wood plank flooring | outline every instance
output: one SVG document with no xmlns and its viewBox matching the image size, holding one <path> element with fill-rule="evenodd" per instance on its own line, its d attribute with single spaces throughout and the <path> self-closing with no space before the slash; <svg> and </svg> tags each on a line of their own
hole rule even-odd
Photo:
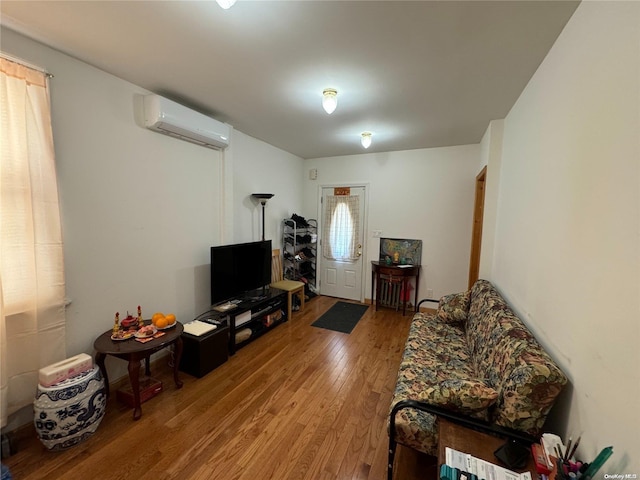
<svg viewBox="0 0 640 480">
<path fill-rule="evenodd" d="M 312 327 L 312 323 L 338 300 L 328 297 L 316 297 L 306 304 L 304 312 L 294 313 L 293 318 L 240 350 L 224 364 L 200 379 L 181 373 L 184 386 L 179 391 L 175 388 L 167 360 L 163 359 L 152 368 L 152 376 L 163 380 L 164 392 L 142 405 L 143 417 L 134 423 L 131 410 L 111 396 L 104 419 L 93 437 L 65 452 L 53 453 L 44 449 L 32 431 L 18 440 L 18 453 L 3 460 L 17 480 L 56 479 L 132 479 L 309 480 L 386 479 L 387 443 L 386 421 L 397 372 L 411 317 L 388 309 L 375 312 L 371 306 L 350 335 Z M 399 447 L 396 463 L 395 480 L 436 479 L 433 459 Z"/>
</svg>

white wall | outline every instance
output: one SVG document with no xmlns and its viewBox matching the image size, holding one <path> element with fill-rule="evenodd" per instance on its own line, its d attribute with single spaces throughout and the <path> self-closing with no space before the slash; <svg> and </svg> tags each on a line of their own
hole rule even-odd
<svg viewBox="0 0 640 480">
<path fill-rule="evenodd" d="M 240 132 L 235 131 L 233 137 L 232 157 L 233 171 L 233 214 L 235 242 L 259 241 L 262 236 L 262 206 L 250 197 L 252 193 L 271 193 L 275 196 L 268 201 L 265 208 L 265 238 L 272 240 L 273 248 L 281 248 L 282 238 L 282 220 L 301 210 L 303 185 L 302 180 L 304 162 L 300 158 Z"/>
<path fill-rule="evenodd" d="M 72 302 L 67 311 L 67 354 L 92 353 L 93 338 L 112 326 L 114 313 L 134 312 L 138 304 L 147 316 L 156 311 L 175 312 L 179 319 L 189 318 L 208 303 L 208 247 L 219 239 L 219 210 L 221 153 L 152 132 L 136 125 L 134 105 L 147 91 L 8 30 L 2 30 L 2 49 L 31 63 L 45 67 L 55 75 L 51 82 L 52 118 L 63 228 L 67 296 Z"/>
<path fill-rule="evenodd" d="M 492 279 L 570 376 L 570 406 L 565 409 L 566 435 L 583 435 L 578 452 L 585 460 L 592 460 L 602 447 L 614 445 L 614 455 L 599 473 L 640 473 L 640 415 L 637 408 L 640 395 L 640 146 L 640 4 L 636 2 L 582 2 L 548 55 L 505 120 L 502 162 Z"/>
<path fill-rule="evenodd" d="M 370 261 L 379 259 L 379 238 L 373 238 L 373 230 L 382 230 L 382 237 L 423 239 L 423 257 L 418 298 L 427 298 L 427 289 L 433 289 L 435 298 L 450 293 L 462 291 L 467 289 L 475 181 L 475 177 L 479 171 L 479 145 L 426 149 L 314 159 L 305 161 L 304 182 L 304 217 L 319 218 L 318 191 L 324 185 L 338 185 L 342 183 L 353 183 L 367 184 L 369 188 L 364 277 L 366 298 L 371 299 L 370 272 Z M 309 180 L 309 169 L 318 169 L 317 180 Z"/>
<path fill-rule="evenodd" d="M 273 235 L 283 215 L 302 202 L 300 180 L 302 160 L 236 131 L 232 137 L 233 147 L 224 153 L 208 149 L 153 132 L 137 125 L 134 106 L 147 91 L 9 30 L 2 29 L 2 50 L 33 64 L 44 67 L 56 76 L 51 81 L 52 117 L 63 230 L 67 297 L 71 300 L 67 313 L 66 351 L 68 356 L 83 352 L 93 354 L 93 341 L 101 333 L 111 328 L 115 312 L 134 312 L 140 304 L 146 317 L 157 311 L 174 312 L 179 320 L 188 321 L 210 306 L 210 245 L 259 239 L 258 214 L 246 205 L 245 197 L 254 191 L 272 190 L 279 200 L 267 208 L 272 216 L 267 231 Z M 126 374 L 125 362 L 108 357 L 107 366 L 112 380 Z"/>
</svg>

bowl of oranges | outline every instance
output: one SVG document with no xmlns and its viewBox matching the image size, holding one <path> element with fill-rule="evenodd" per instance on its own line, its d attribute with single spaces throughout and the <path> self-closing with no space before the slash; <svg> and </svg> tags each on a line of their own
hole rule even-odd
<svg viewBox="0 0 640 480">
<path fill-rule="evenodd" d="M 152 324 L 159 330 L 163 330 L 171 328 L 176 325 L 176 316 L 171 313 L 166 315 L 161 312 L 156 312 L 152 317 Z"/>
</svg>

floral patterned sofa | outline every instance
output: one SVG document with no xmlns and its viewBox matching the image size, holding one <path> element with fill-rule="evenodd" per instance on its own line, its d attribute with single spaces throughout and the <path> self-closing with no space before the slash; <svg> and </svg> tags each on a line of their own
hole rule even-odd
<svg viewBox="0 0 640 480">
<path fill-rule="evenodd" d="M 543 349 L 490 282 L 479 279 L 469 291 L 443 297 L 439 302 L 437 314 L 416 313 L 413 319 L 399 371 L 391 407 L 389 459 L 389 478 L 391 478 L 396 442 L 431 455 L 437 455 L 437 416 L 418 408 L 424 404 L 509 429 L 533 435 L 539 434 L 548 413 L 567 380 L 566 376 Z"/>
</svg>

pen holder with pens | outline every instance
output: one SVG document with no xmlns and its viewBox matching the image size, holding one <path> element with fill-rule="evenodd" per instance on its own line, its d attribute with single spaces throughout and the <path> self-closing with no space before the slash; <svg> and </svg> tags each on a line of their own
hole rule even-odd
<svg viewBox="0 0 640 480">
<path fill-rule="evenodd" d="M 556 480 L 576 480 L 582 476 L 589 464 L 584 464 L 580 461 L 572 462 L 568 461 L 558 458 L 556 461 Z"/>
<path fill-rule="evenodd" d="M 613 447 L 610 446 L 603 449 L 596 458 L 590 463 L 583 463 L 579 461 L 573 462 L 566 458 L 560 457 L 556 459 L 557 463 L 557 472 L 556 479 L 561 480 L 575 480 L 579 479 L 584 480 L 592 480 L 595 475 L 613 453 Z"/>
</svg>

